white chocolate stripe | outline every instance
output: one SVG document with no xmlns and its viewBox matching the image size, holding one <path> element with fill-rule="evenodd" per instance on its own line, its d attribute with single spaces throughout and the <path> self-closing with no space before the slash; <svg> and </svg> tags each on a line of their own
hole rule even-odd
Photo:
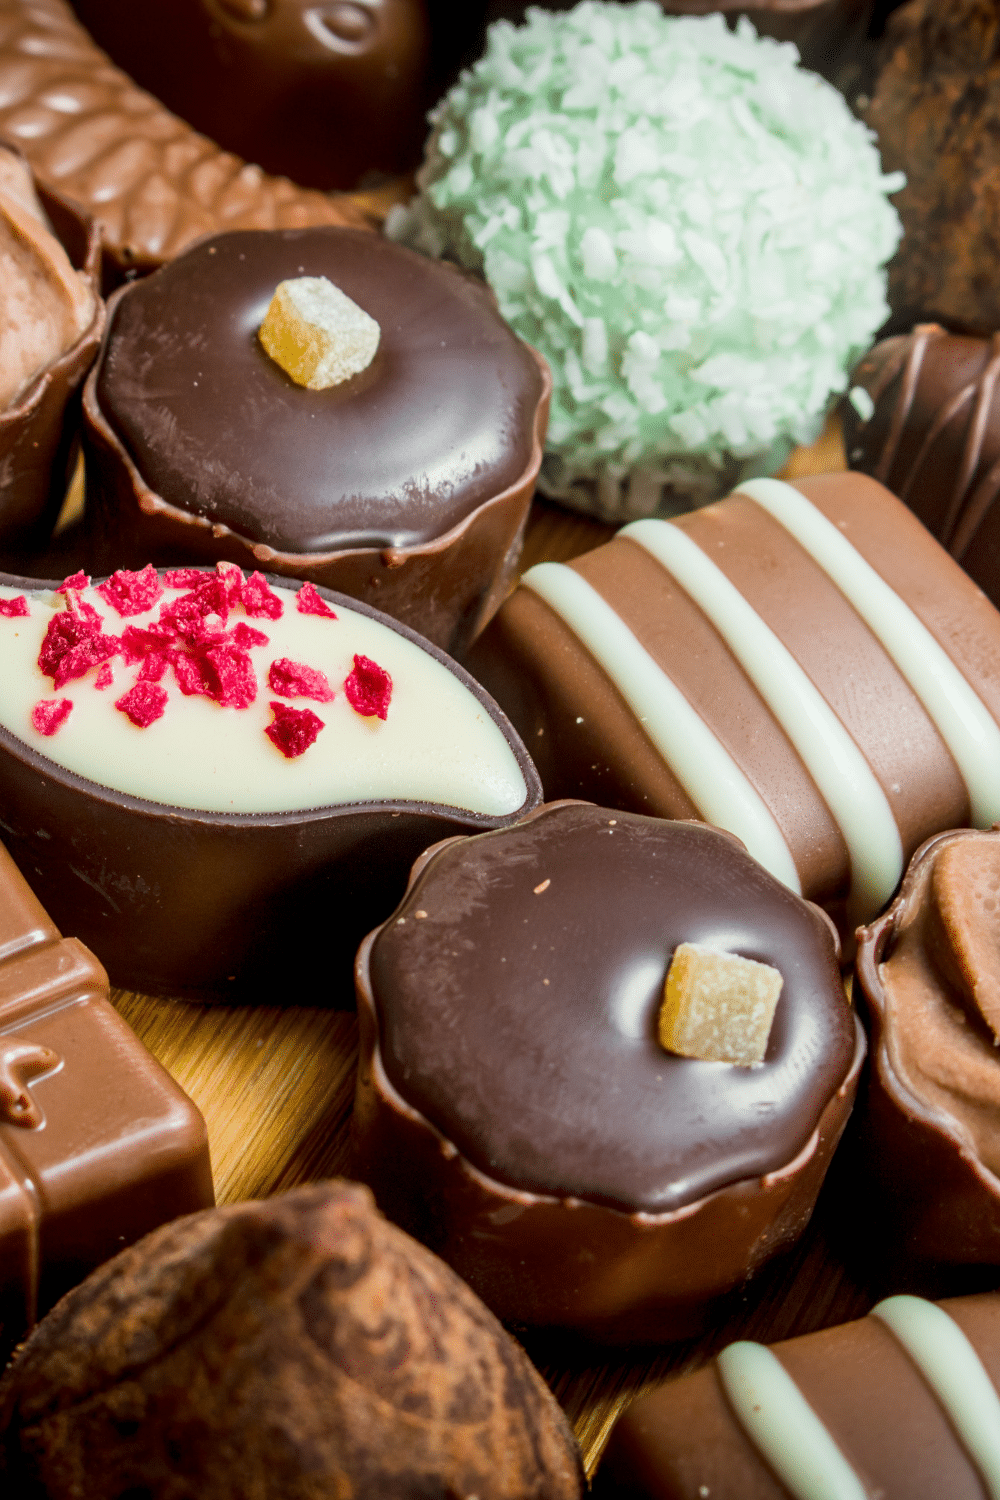
<svg viewBox="0 0 1000 1500">
<path fill-rule="evenodd" d="M 870 1500 L 868 1491 L 788 1372 L 768 1347 L 743 1340 L 727 1347 L 717 1357 L 717 1366 L 724 1391 L 742 1427 L 779 1479 L 797 1500 Z"/>
<path fill-rule="evenodd" d="M 539 596 L 568 626 L 622 695 L 648 737 L 707 822 L 735 834 L 761 864 L 799 895 L 801 886 L 791 852 L 770 810 L 713 732 L 603 597 L 575 571 L 558 563 L 540 563 L 524 574 L 521 583 Z"/>
<path fill-rule="evenodd" d="M 883 1321 L 906 1350 L 937 1397 L 985 1483 L 990 1500 L 1000 1500 L 1000 1396 L 967 1336 L 942 1307 L 915 1296 L 900 1295 L 885 1299 L 872 1309 L 872 1313 Z"/>
<path fill-rule="evenodd" d="M 850 733 L 788 649 L 720 569 L 684 531 L 664 520 L 642 520 L 625 527 L 620 534 L 633 540 L 656 559 L 711 621 L 774 715 L 801 758 L 842 833 L 850 854 L 852 878 L 850 903 L 853 924 L 869 920 L 889 902 L 902 874 L 904 859 L 898 827 L 883 789 Z"/>
<path fill-rule="evenodd" d="M 770 478 L 744 482 L 738 490 L 761 506 L 809 553 L 872 630 L 923 705 L 956 763 L 969 794 L 973 824 L 985 828 L 1000 820 L 1000 727 L 957 666 L 914 612 L 857 551 L 837 527 L 792 486 Z"/>
</svg>

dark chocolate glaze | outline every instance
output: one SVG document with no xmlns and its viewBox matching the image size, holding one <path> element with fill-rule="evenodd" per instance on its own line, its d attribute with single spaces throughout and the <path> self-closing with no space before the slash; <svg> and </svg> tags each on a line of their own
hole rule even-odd
<svg viewBox="0 0 1000 1500">
<path fill-rule="evenodd" d="M 512 1187 L 659 1213 L 691 1203 L 717 1188 L 782 1168 L 801 1150 L 849 1068 L 855 1047 L 854 1023 L 843 996 L 832 931 L 817 910 L 785 890 L 726 835 L 700 827 L 565 803 L 503 833 L 452 843 L 431 859 L 373 945 L 371 967 L 385 1069 L 394 1087 L 478 1168 Z M 764 1065 L 752 1068 L 697 1062 L 667 1054 L 656 1038 L 657 1015 L 672 951 L 683 941 L 708 943 L 778 967 L 785 980 Z"/>
<path fill-rule="evenodd" d="M 159 273 L 130 287 L 113 310 L 97 379 L 97 400 L 151 489 L 174 505 L 228 526 L 250 540 L 297 553 L 348 546 L 401 547 L 438 538 L 520 477 L 531 458 L 535 414 L 545 384 L 534 356 L 504 324 L 486 287 L 457 271 L 361 231 L 323 229 L 231 233 L 203 242 Z M 301 275 L 327 276 L 381 324 L 381 342 L 369 369 L 329 391 L 310 391 L 297 386 L 258 344 L 257 332 L 278 282 Z"/>
</svg>

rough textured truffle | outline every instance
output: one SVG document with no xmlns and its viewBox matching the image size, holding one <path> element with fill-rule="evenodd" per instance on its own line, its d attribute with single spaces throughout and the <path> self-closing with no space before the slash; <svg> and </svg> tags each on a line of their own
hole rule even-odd
<svg viewBox="0 0 1000 1500">
<path fill-rule="evenodd" d="M 239 1205 L 178 1220 L 123 1254 L 64 1299 L 32 1336 L 0 1385 L 0 1489 L 19 1496 L 168 1499 L 279 1496 L 283 1500 L 476 1496 L 481 1500 L 578 1497 L 582 1476 L 573 1440 L 559 1408 L 524 1355 L 464 1284 L 432 1255 L 380 1218 L 365 1188 L 330 1182 L 264 1202 Z"/>
</svg>

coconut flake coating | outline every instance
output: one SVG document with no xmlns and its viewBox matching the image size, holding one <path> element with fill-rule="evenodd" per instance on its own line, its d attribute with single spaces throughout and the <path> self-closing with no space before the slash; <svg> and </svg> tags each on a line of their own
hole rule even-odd
<svg viewBox="0 0 1000 1500">
<path fill-rule="evenodd" d="M 544 479 L 549 492 L 609 513 L 622 478 L 638 470 L 649 476 L 645 502 L 632 493 L 630 513 L 657 508 L 664 487 L 705 498 L 718 491 L 724 474 L 774 471 L 794 444 L 814 439 L 831 392 L 843 390 L 849 365 L 886 317 L 884 264 L 900 240 L 899 220 L 886 195 L 902 186 L 902 176 L 884 177 L 874 139 L 832 87 L 798 67 L 795 47 L 759 37 L 745 19 L 730 33 L 721 16 L 668 18 L 652 2 L 625 6 L 587 0 L 565 15 L 531 11 L 524 27 L 492 26 L 485 55 L 439 105 L 417 200 L 391 216 L 388 231 L 431 254 L 447 256 L 485 274 L 514 330 L 542 351 L 554 369 L 555 388 Z M 597 481 L 596 502 L 579 482 Z"/>
</svg>

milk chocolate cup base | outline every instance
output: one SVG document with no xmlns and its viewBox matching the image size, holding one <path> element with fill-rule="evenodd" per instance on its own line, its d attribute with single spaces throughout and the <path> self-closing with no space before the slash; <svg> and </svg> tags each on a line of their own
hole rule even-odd
<svg viewBox="0 0 1000 1500">
<path fill-rule="evenodd" d="M 478 505 L 458 525 L 427 543 L 396 549 L 356 548 L 327 552 L 285 552 L 250 540 L 227 526 L 178 508 L 150 489 L 98 405 L 95 370 L 86 385 L 83 397 L 87 470 L 86 542 L 91 572 L 106 574 L 120 567 L 139 568 L 152 560 L 158 567 L 233 561 L 247 571 L 260 569 L 283 578 L 307 580 L 350 596 L 392 616 L 454 656 L 461 656 L 497 610 L 515 580 L 527 518 L 543 454 L 552 382 L 547 363 L 533 350 L 544 384 L 535 412 L 531 452 L 526 469 L 512 485 Z M 124 288 L 109 300 L 110 314 Z"/>
<path fill-rule="evenodd" d="M 541 787 L 527 753 L 500 710 L 460 667 L 445 662 L 501 728 L 516 758 L 527 786 L 524 805 L 506 818 L 421 802 L 361 802 L 280 813 L 226 814 L 180 808 L 117 793 L 65 770 L 0 728 L 0 818 L 9 851 L 55 923 L 75 933 L 97 954 L 115 985 L 143 992 L 204 1001 L 337 1005 L 350 998 L 351 961 L 363 934 L 402 896 L 409 868 L 422 849 L 443 837 L 511 823 L 541 802 Z M 340 595 L 328 594 L 331 604 L 373 616 L 377 611 Z M 24 589 L 38 588 L 36 581 L 0 576 L 0 582 Z M 419 639 L 416 644 L 440 661 L 444 654 Z"/>
<path fill-rule="evenodd" d="M 37 183 L 40 200 L 74 268 L 84 273 L 95 293 L 95 310 L 90 325 L 69 349 L 43 371 L 16 404 L 0 414 L 0 557 L 15 558 L 44 548 L 60 512 L 77 450 L 80 426 L 80 392 L 84 380 L 97 355 L 105 324 L 105 307 L 99 296 L 101 240 L 95 223 L 64 198 Z"/>
<path fill-rule="evenodd" d="M 971 1137 L 954 1118 L 930 1102 L 917 1097 L 895 1069 L 881 965 L 889 958 L 909 901 L 927 863 L 950 841 L 976 836 L 976 830 L 958 830 L 929 839 L 914 856 L 896 901 L 878 921 L 858 931 L 856 999 L 867 1010 L 872 1054 L 852 1131 L 860 1147 L 857 1158 L 865 1164 L 872 1207 L 880 1216 L 882 1232 L 915 1264 L 968 1265 L 1000 1265 L 1000 1180 L 979 1158 Z"/>
<path fill-rule="evenodd" d="M 705 1327 L 717 1302 L 800 1236 L 810 1218 L 829 1162 L 850 1114 L 866 1049 L 864 1031 L 855 1016 L 855 1051 L 847 1074 L 824 1108 L 815 1130 L 793 1161 L 764 1177 L 737 1182 L 674 1211 L 630 1213 L 577 1198 L 558 1198 L 508 1187 L 472 1165 L 428 1119 L 405 1101 L 388 1078 L 381 1057 L 378 1019 L 368 963 L 377 933 L 370 934 L 360 948 L 355 972 L 360 1028 L 359 1068 L 352 1127 L 353 1175 L 369 1184 L 382 1211 L 447 1261 L 505 1323 L 574 1330 L 599 1343 L 616 1344 L 650 1343 L 686 1336 Z M 429 849 L 419 862 L 414 877 L 435 851 Z"/>
</svg>

